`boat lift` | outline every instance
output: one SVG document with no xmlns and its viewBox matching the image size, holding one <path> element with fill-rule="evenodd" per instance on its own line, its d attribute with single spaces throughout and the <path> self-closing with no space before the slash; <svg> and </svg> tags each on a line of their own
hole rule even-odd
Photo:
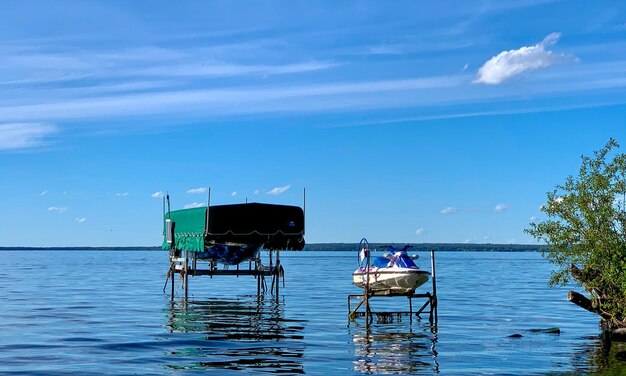
<svg viewBox="0 0 626 376">
<path fill-rule="evenodd" d="M 215 276 L 253 276 L 257 281 L 257 296 L 268 291 L 278 297 L 280 289 L 280 277 L 284 287 L 284 269 L 280 262 L 280 250 L 269 250 L 269 266 L 262 265 L 260 256 L 242 263 L 234 266 L 228 265 L 222 265 L 221 269 L 215 261 L 199 259 L 197 257 L 197 253 L 186 251 L 177 251 L 174 249 L 170 249 L 170 265 L 163 290 L 164 293 L 169 282 L 171 286 L 171 300 L 173 300 L 175 295 L 175 276 L 178 274 L 183 287 L 185 300 L 188 300 L 189 288 L 189 276 L 208 276 L 212 278 Z M 268 290 L 267 286 L 266 277 L 271 277 L 271 284 Z"/>
<path fill-rule="evenodd" d="M 381 290 L 373 291 L 369 289 L 370 273 L 366 273 L 366 281 L 362 294 L 352 294 L 348 295 L 348 312 L 349 322 L 354 321 L 358 318 L 364 317 L 367 328 L 373 321 L 373 316 L 377 317 L 378 322 L 391 322 L 395 316 L 398 320 L 407 315 L 411 321 L 414 315 L 421 320 L 421 314 L 428 314 L 429 323 L 436 326 L 438 322 L 437 295 L 436 284 L 435 254 L 434 250 L 431 250 L 431 271 L 432 291 L 428 291 L 424 293 L 417 294 L 413 291 L 408 293 L 395 293 L 389 290 Z M 375 297 L 380 298 L 406 297 L 408 300 L 408 311 L 373 311 L 370 304 L 370 300 Z M 358 250 L 359 254 L 365 253 L 367 260 L 367 267 L 370 268 L 370 260 L 371 254 L 369 244 L 364 237 L 360 242 Z M 415 311 L 413 309 L 413 299 L 419 299 L 423 302 L 419 309 Z M 360 300 L 353 309 L 352 304 L 352 300 Z"/>
<path fill-rule="evenodd" d="M 281 276 L 284 287 L 284 270 L 280 260 L 280 250 L 300 250 L 304 248 L 304 209 L 297 206 L 252 203 L 224 205 L 211 206 L 210 201 L 210 188 L 206 207 L 184 209 L 172 211 L 170 207 L 169 193 L 163 200 L 164 240 L 162 248 L 169 250 L 169 266 L 163 292 L 170 282 L 172 301 L 174 298 L 177 273 L 184 289 L 184 299 L 188 300 L 189 290 L 189 276 L 237 276 L 253 276 L 257 283 L 257 296 L 268 291 L 266 277 L 271 277 L 271 284 L 269 290 L 278 300 Z M 262 248 L 269 252 L 269 264 L 264 266 L 260 256 Z"/>
</svg>

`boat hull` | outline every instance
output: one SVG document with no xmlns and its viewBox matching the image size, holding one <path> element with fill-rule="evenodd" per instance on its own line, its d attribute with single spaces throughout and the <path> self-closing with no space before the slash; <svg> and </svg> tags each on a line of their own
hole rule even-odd
<svg viewBox="0 0 626 376">
<path fill-rule="evenodd" d="M 417 269 L 391 268 L 371 268 L 369 272 L 369 289 L 373 292 L 388 292 L 394 294 L 399 294 L 412 293 L 417 288 L 429 280 L 430 273 L 426 271 Z M 358 270 L 353 273 L 353 284 L 361 288 L 365 288 L 368 273 L 364 270 Z"/>
<path fill-rule="evenodd" d="M 198 253 L 196 257 L 199 259 L 207 260 L 211 260 L 221 264 L 230 265 L 237 265 L 243 261 L 251 260 L 257 258 L 260 251 L 261 246 L 257 244 L 240 245 L 226 244 L 217 244 L 206 248 L 204 252 Z"/>
</svg>

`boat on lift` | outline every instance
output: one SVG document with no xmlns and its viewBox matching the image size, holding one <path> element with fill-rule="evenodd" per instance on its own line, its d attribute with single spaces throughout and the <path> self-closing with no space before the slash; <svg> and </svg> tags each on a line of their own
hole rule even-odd
<svg viewBox="0 0 626 376">
<path fill-rule="evenodd" d="M 417 255 L 409 256 L 407 252 L 411 245 L 407 245 L 400 249 L 397 249 L 392 246 L 385 246 L 386 252 L 382 257 L 376 257 L 370 264 L 370 248 L 362 243 L 360 247 L 359 258 L 359 267 L 353 274 L 353 284 L 361 288 L 367 287 L 371 293 L 384 295 L 403 294 L 410 294 L 414 293 L 415 289 L 427 282 L 430 276 L 430 272 L 420 269 L 414 262 L 418 257 Z"/>
<path fill-rule="evenodd" d="M 243 262 L 257 260 L 261 249 L 272 250 L 302 250 L 304 246 L 304 212 L 300 207 L 294 206 L 259 203 L 246 203 L 244 204 L 217 205 L 168 211 L 164 214 L 164 236 L 163 249 L 171 249 L 171 258 L 181 258 L 183 250 L 192 252 L 195 260 L 204 260 L 226 265 L 238 265 Z"/>
</svg>

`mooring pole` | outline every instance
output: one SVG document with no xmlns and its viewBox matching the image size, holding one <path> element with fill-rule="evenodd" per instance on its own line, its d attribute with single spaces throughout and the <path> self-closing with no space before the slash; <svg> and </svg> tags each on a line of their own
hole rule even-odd
<svg viewBox="0 0 626 376">
<path fill-rule="evenodd" d="M 185 250 L 185 262 L 184 271 L 185 271 L 184 275 L 185 301 L 187 301 L 188 297 L 188 263 L 189 259 L 188 254 L 188 250 Z"/>
<path fill-rule="evenodd" d="M 275 291 L 277 301 L 278 301 L 279 293 L 279 289 L 280 269 L 280 252 L 279 248 L 276 252 L 276 262 L 275 266 L 276 270 L 275 275 L 276 282 Z"/>
<path fill-rule="evenodd" d="M 255 276 L 257 279 L 257 297 L 261 296 L 260 295 L 260 289 L 261 291 L 259 268 L 258 258 L 256 258 L 255 261 Z"/>
<path fill-rule="evenodd" d="M 438 322 L 437 296 L 436 283 L 436 277 L 435 258 L 435 254 L 434 250 L 431 250 L 431 261 L 432 283 L 432 287 L 433 289 L 430 306 L 431 304 L 430 311 L 431 309 L 430 321 L 431 325 L 433 322 L 433 314 L 434 316 L 434 323 L 437 324 Z"/>
<path fill-rule="evenodd" d="M 171 262 L 170 270 L 171 278 L 171 301 L 175 300 L 174 299 L 175 283 L 175 267 L 173 262 Z"/>
<path fill-rule="evenodd" d="M 370 322 L 370 317 L 371 315 L 369 303 L 369 292 L 370 270 L 370 255 L 369 244 L 364 237 L 361 242 L 365 248 L 366 255 L 367 257 L 367 261 L 365 266 L 366 278 L 366 282 L 365 286 L 363 299 L 365 306 L 365 316 L 366 328 L 369 328 Z M 362 250 L 360 248 L 359 252 Z"/>
</svg>

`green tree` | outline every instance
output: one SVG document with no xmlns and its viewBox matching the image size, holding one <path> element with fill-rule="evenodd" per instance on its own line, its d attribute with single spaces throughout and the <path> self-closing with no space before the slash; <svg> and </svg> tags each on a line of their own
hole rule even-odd
<svg viewBox="0 0 626 376">
<path fill-rule="evenodd" d="M 601 316 L 602 327 L 607 330 L 626 327 L 626 175 L 626 155 L 615 152 L 619 145 L 611 138 L 604 148 L 595 152 L 592 157 L 582 156 L 582 163 L 577 176 L 569 176 L 563 185 L 556 186 L 554 190 L 547 193 L 547 202 L 541 209 L 548 218 L 538 223 L 532 223 L 525 231 L 549 247 L 542 255 L 559 268 L 552 273 L 550 284 L 565 284 L 573 280 L 579 283 L 588 294 L 588 298 L 570 291 L 569 299 L 584 308 Z"/>
</svg>

